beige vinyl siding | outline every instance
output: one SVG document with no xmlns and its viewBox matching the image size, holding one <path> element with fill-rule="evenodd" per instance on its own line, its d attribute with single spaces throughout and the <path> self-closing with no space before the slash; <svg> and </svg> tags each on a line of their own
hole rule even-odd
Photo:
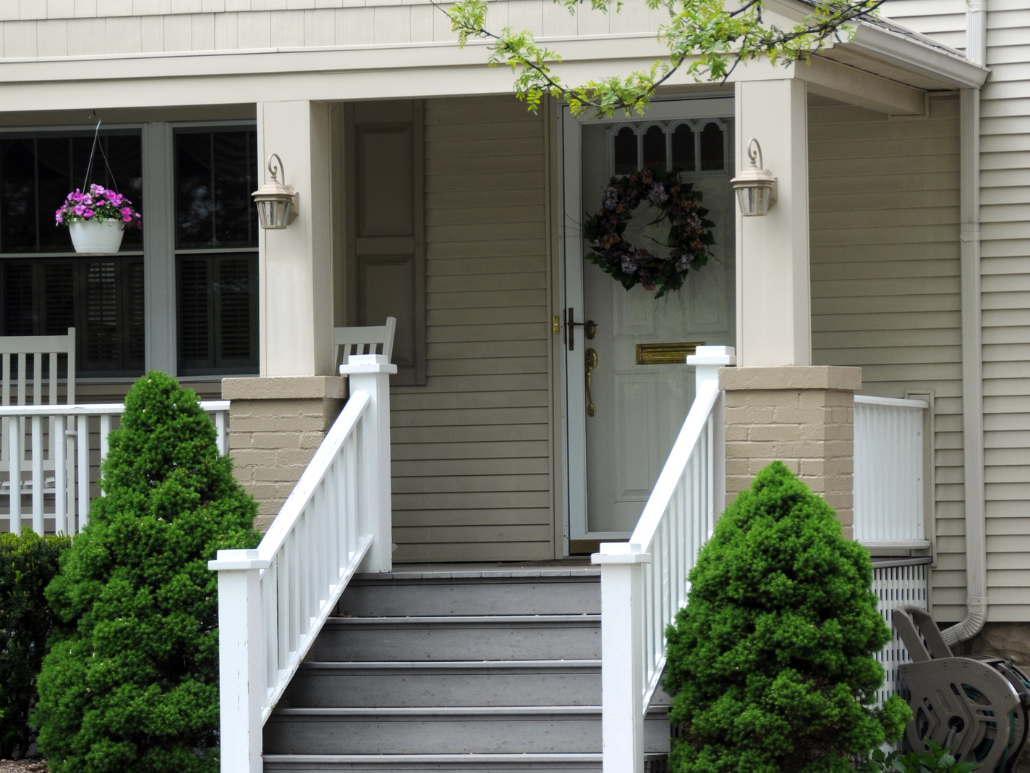
<svg viewBox="0 0 1030 773">
<path fill-rule="evenodd" d="M 320 47 L 450 41 L 456 39 L 448 18 L 428 0 L 251 0 L 16 0 L 0 0 L 0 57 L 19 58 L 252 49 Z M 584 6 L 571 16 L 563 5 L 547 0 L 497 0 L 490 3 L 486 26 L 496 32 L 509 25 L 547 37 L 631 33 L 655 31 L 663 20 L 662 11 L 649 8 L 644 0 L 625 0 L 621 12 L 608 14 Z"/>
<path fill-rule="evenodd" d="M 932 37 L 941 43 L 957 50 L 964 51 L 966 43 L 966 17 L 967 5 L 965 0 L 889 0 L 882 8 L 882 15 L 913 30 Z"/>
<path fill-rule="evenodd" d="M 992 72 L 981 94 L 981 200 L 983 331 L 987 541 L 988 553 L 989 621 L 1030 621 L 1030 13 L 1025 0 L 992 0 L 989 6 L 987 63 Z"/>
<path fill-rule="evenodd" d="M 936 411 L 935 460 L 938 564 L 933 576 L 934 615 L 941 621 L 960 620 L 965 610 L 963 472 L 962 465 L 959 210 L 959 132 L 957 96 L 931 99 L 929 119 L 899 120 L 848 105 L 810 107 L 811 263 L 813 326 L 813 360 L 818 364 L 862 366 L 863 393 L 904 398 L 906 391 L 934 390 Z"/>
<path fill-rule="evenodd" d="M 547 148 L 543 119 L 510 96 L 426 101 L 425 116 L 427 307 L 427 386 L 392 389 L 393 487 L 395 562 L 536 560 L 554 558 L 552 501 L 549 290 L 548 220 L 545 215 Z"/>
</svg>

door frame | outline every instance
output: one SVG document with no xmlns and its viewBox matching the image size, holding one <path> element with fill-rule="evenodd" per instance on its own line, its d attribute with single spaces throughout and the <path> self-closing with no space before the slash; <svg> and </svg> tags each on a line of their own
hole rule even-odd
<svg viewBox="0 0 1030 773">
<path fill-rule="evenodd" d="M 635 123 L 643 121 L 712 118 L 734 119 L 735 113 L 735 98 L 732 91 L 655 99 L 644 116 L 619 114 L 610 118 L 575 117 L 564 104 L 558 114 L 558 200 L 562 208 L 558 221 L 559 294 L 561 309 L 560 373 L 561 377 L 561 423 L 563 456 L 562 477 L 564 512 L 563 555 L 569 555 L 569 541 L 626 540 L 630 535 L 622 532 L 588 532 L 587 505 L 585 367 L 585 336 L 582 328 L 567 329 L 567 309 L 573 308 L 577 322 L 584 320 L 584 254 L 579 219 L 570 213 L 582 213 L 582 127 L 587 124 Z M 568 335 L 573 335 L 573 352 L 568 349 Z"/>
</svg>

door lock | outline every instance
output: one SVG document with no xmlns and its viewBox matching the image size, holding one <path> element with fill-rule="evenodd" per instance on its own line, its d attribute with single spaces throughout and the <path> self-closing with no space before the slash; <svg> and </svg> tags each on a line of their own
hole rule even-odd
<svg viewBox="0 0 1030 773">
<path fill-rule="evenodd" d="M 574 309 L 570 306 L 567 310 L 566 339 L 569 352 L 574 350 L 574 327 L 580 326 L 584 327 L 584 332 L 586 339 L 592 340 L 596 337 L 598 329 L 597 324 L 591 320 L 587 320 L 581 323 L 574 320 Z"/>
</svg>

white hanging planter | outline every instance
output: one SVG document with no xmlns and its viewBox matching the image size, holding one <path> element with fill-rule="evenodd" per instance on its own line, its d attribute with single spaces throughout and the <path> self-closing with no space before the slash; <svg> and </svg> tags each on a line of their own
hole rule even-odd
<svg viewBox="0 0 1030 773">
<path fill-rule="evenodd" d="M 101 254 L 114 254 L 118 253 L 124 234 L 124 222 L 112 219 L 101 221 L 91 220 L 87 221 L 77 220 L 68 223 L 69 230 L 76 253 Z"/>
</svg>

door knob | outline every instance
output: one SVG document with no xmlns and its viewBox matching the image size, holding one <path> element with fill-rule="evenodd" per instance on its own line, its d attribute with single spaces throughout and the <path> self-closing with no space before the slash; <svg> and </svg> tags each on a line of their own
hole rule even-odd
<svg viewBox="0 0 1030 773">
<path fill-rule="evenodd" d="M 592 384 L 592 371 L 598 366 L 599 358 L 596 351 L 592 348 L 588 348 L 585 355 L 586 375 L 586 387 L 588 403 L 587 408 L 587 415 L 593 417 L 597 414 L 597 409 L 592 400 L 591 388 Z"/>
</svg>

